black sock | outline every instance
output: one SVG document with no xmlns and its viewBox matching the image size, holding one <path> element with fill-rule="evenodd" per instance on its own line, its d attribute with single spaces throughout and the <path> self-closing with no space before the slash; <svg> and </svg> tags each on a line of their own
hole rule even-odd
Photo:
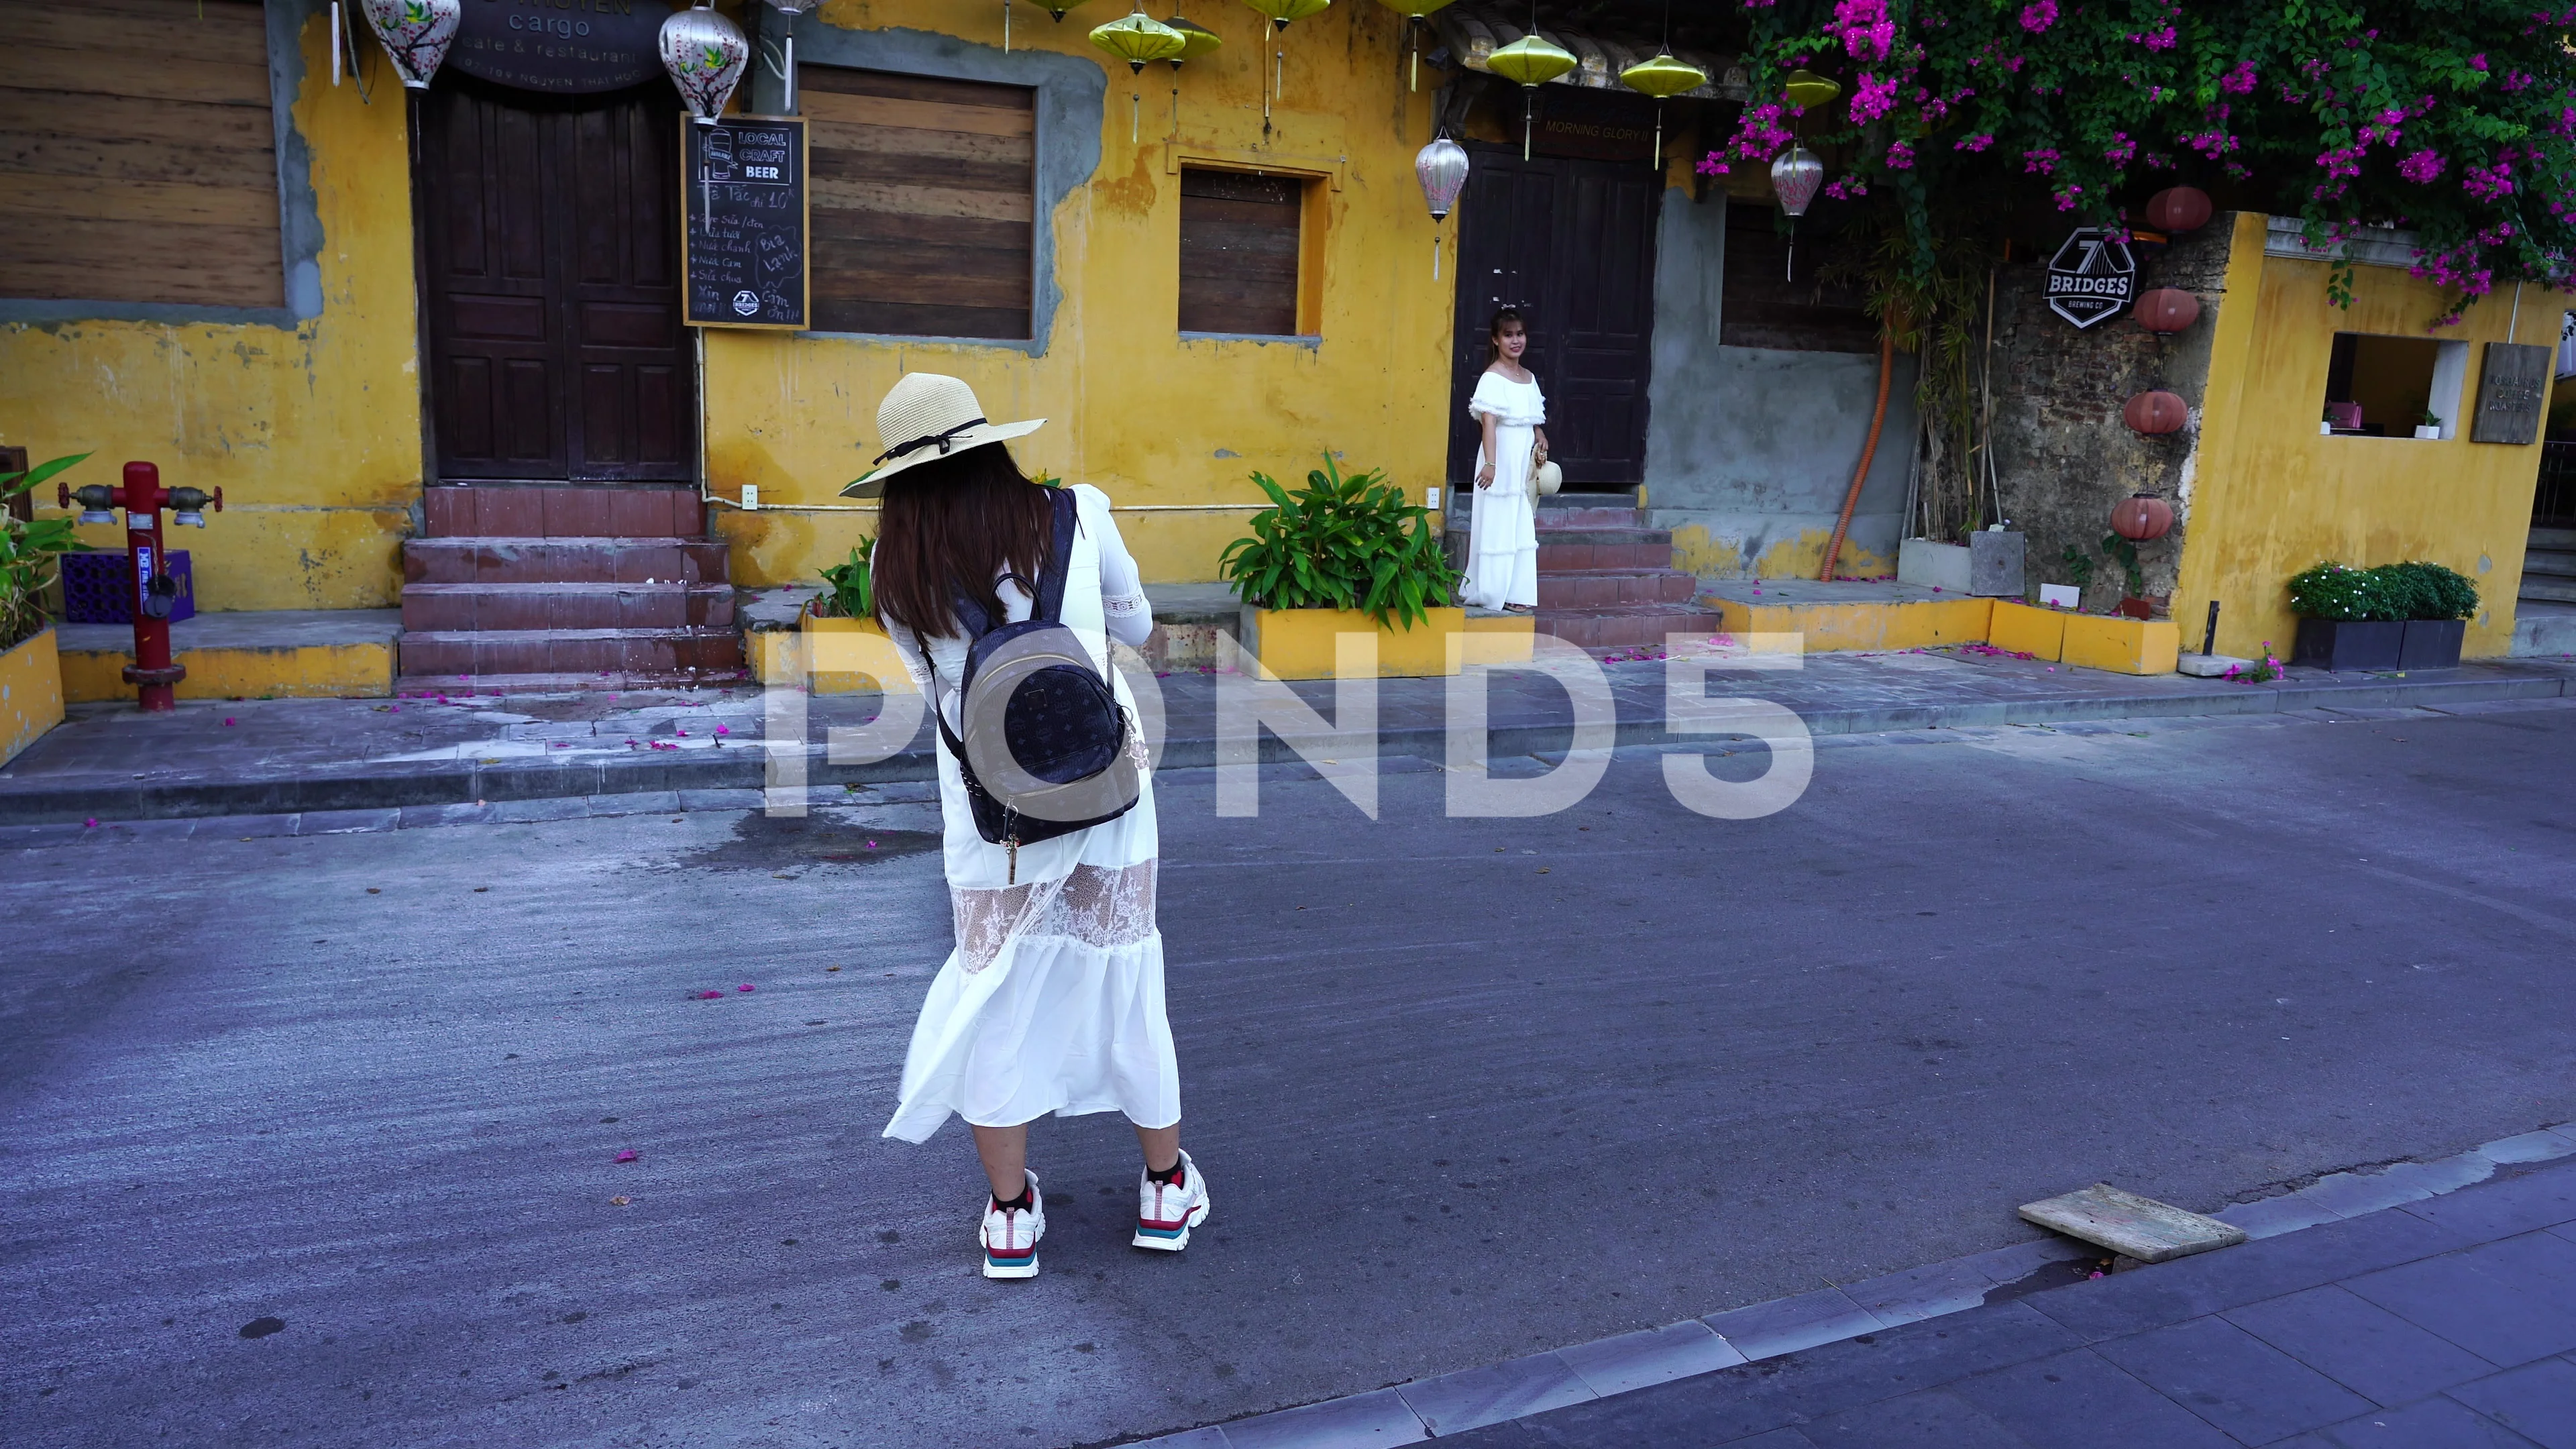
<svg viewBox="0 0 2576 1449">
<path fill-rule="evenodd" d="M 1026 1211 L 1032 1209 L 1032 1196 L 1031 1189 L 1024 1185 L 1020 1194 L 1013 1199 L 1003 1200 L 996 1195 L 993 1199 L 994 1207 L 999 1210 L 1017 1210 Z"/>
<path fill-rule="evenodd" d="M 1148 1176 L 1154 1182 L 1164 1185 L 1179 1185 L 1182 1180 L 1184 1159 L 1177 1156 L 1174 1163 L 1169 1169 L 1157 1171 L 1149 1169 Z"/>
</svg>

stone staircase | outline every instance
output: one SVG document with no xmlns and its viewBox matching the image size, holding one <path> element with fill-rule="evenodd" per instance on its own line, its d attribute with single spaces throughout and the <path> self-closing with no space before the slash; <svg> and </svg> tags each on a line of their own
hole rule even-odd
<svg viewBox="0 0 2576 1449">
<path fill-rule="evenodd" d="M 1719 611 L 1695 602 L 1699 584 L 1693 575 L 1673 568 L 1670 531 L 1648 527 L 1631 493 L 1562 493 L 1542 499 L 1537 515 L 1538 629 L 1595 652 L 1662 645 L 1668 633 L 1714 632 L 1720 625 Z"/>
<path fill-rule="evenodd" d="M 522 691 L 680 687 L 737 682 L 746 674 L 726 544 L 707 540 L 702 502 L 695 488 L 642 484 L 583 485 L 433 485 L 425 491 L 425 536 L 406 541 L 397 689 L 412 690 L 455 685 Z"/>
<path fill-rule="evenodd" d="M 2534 527 L 2531 532 L 2524 564 L 2519 595 L 2520 600 L 2576 604 L 2576 529 Z"/>
</svg>

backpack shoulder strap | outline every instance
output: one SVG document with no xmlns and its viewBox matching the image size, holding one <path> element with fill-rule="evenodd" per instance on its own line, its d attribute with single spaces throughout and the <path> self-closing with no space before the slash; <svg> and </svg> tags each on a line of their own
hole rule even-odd
<svg viewBox="0 0 2576 1449">
<path fill-rule="evenodd" d="M 1049 555 L 1033 604 L 1033 618 L 1051 623 L 1059 620 L 1069 573 L 1070 557 L 1077 529 L 1077 502 L 1071 487 L 1049 489 L 1052 523 Z"/>
</svg>

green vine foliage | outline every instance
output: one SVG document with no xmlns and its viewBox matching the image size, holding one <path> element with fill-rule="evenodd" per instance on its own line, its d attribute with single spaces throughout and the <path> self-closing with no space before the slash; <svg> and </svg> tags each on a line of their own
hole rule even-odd
<svg viewBox="0 0 2576 1449">
<path fill-rule="evenodd" d="M 2224 205 L 2300 217 L 2312 242 L 2327 245 L 2377 226 L 2403 228 L 2417 240 L 2416 271 L 2450 290 L 2445 323 L 2501 282 L 2563 287 L 2576 278 L 2576 219 L 2567 190 L 2576 170 L 2576 56 L 2565 44 L 2576 14 L 2526 0 L 2200 0 L 1747 0 L 1745 56 L 1754 96 L 1731 140 L 1700 163 L 1706 173 L 1764 165 L 1797 135 L 1846 162 L 1827 195 L 1894 210 L 1913 245 L 1912 270 L 1927 279 L 1939 269 L 1939 239 L 1961 229 L 1992 239 L 2054 212 L 2063 223 L 2114 223 L 2151 191 L 2184 182 L 2205 186 Z M 1811 115 L 1779 100 L 1784 72 L 1802 66 L 1839 80 L 1843 95 Z M 2349 264 L 2330 285 L 2348 301 Z"/>
<path fill-rule="evenodd" d="M 0 511 L 0 650 L 10 649 L 41 632 L 48 622 L 43 596 L 59 574 L 59 554 L 90 549 L 76 537 L 74 519 L 62 518 L 26 521 Z M 25 472 L 0 475 L 0 501 L 28 492 L 90 456 L 86 453 L 53 459 Z"/>
<path fill-rule="evenodd" d="M 1379 470 L 1344 476 L 1328 452 L 1322 468 L 1309 471 L 1307 486 L 1292 493 L 1261 472 L 1251 478 L 1273 503 L 1250 518 L 1251 535 L 1229 544 L 1221 556 L 1220 575 L 1234 582 L 1244 602 L 1270 609 L 1323 608 L 1366 611 L 1381 627 L 1428 622 L 1428 608 L 1450 606 L 1460 576 L 1449 564 L 1431 530 L 1428 510 L 1415 504 Z"/>
</svg>

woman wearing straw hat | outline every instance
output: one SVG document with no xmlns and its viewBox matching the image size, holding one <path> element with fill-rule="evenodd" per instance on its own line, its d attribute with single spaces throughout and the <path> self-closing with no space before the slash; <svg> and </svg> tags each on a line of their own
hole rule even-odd
<svg viewBox="0 0 2576 1449">
<path fill-rule="evenodd" d="M 1154 905 L 1158 838 L 1150 775 L 1132 809 L 1091 827 L 1007 848 L 979 836 L 958 760 L 944 744 L 937 757 L 956 945 L 933 982 L 911 1037 L 898 1106 L 885 1135 L 924 1142 L 953 1111 L 970 1123 L 991 1190 L 979 1229 L 987 1278 L 1034 1278 L 1045 1221 L 1037 1174 L 1026 1167 L 1027 1124 L 1039 1116 L 1119 1111 L 1133 1123 L 1145 1157 L 1134 1246 L 1178 1252 L 1209 1210 L 1206 1186 L 1179 1142 L 1178 1068 L 1165 1014 L 1162 949 Z M 1027 479 L 1003 444 L 1045 420 L 993 424 L 964 381 L 920 372 L 901 378 L 880 406 L 881 466 L 844 492 L 884 499 L 872 570 L 881 621 L 931 704 L 962 732 L 960 687 L 970 641 L 951 600 L 974 604 L 995 625 L 1032 618 L 1036 582 L 1058 561 L 1065 571 L 1059 618 L 1078 637 L 1132 719 L 1135 702 L 1109 662 L 1107 640 L 1143 645 L 1153 616 L 1103 492 L 1078 484 L 1069 558 L 1054 561 L 1053 491 Z"/>
</svg>

